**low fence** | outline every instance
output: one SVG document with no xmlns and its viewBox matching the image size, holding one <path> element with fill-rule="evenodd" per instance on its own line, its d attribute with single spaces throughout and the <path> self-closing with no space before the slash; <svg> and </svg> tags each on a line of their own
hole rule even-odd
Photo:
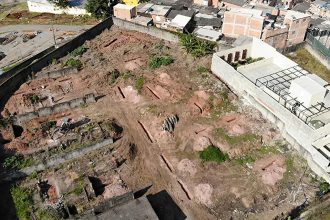
<svg viewBox="0 0 330 220">
<path fill-rule="evenodd" d="M 309 43 L 312 48 L 318 51 L 322 54 L 328 59 L 330 59 L 330 50 L 323 44 L 318 40 L 311 34 L 309 33 L 307 33 L 306 38 L 306 42 Z"/>
<path fill-rule="evenodd" d="M 94 94 L 88 94 L 83 97 L 74 99 L 69 101 L 56 104 L 50 107 L 47 107 L 41 108 L 35 111 L 22 114 L 15 116 L 14 120 L 14 124 L 20 125 L 25 122 L 39 117 L 48 116 L 52 114 L 57 113 L 74 108 L 79 107 L 85 104 L 96 102 Z"/>
</svg>

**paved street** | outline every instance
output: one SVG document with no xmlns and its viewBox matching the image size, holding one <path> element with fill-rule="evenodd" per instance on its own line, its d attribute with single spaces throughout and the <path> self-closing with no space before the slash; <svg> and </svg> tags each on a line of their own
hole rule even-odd
<svg viewBox="0 0 330 220">
<path fill-rule="evenodd" d="M 14 35 L 16 38 L 11 42 L 5 45 L 0 45 L 0 51 L 5 53 L 6 57 L 0 61 L 0 68 L 19 62 L 38 53 L 47 48 L 54 45 L 54 38 L 52 29 L 52 25 L 11 25 L 7 26 L 0 27 L 0 38 L 7 37 L 10 35 Z M 88 25 L 84 26 L 58 25 L 54 25 L 54 32 L 57 45 L 63 43 L 71 39 L 85 30 L 92 27 Z M 27 42 L 23 42 L 23 38 L 24 34 L 32 34 L 38 32 L 40 33 L 32 39 L 28 40 Z"/>
</svg>

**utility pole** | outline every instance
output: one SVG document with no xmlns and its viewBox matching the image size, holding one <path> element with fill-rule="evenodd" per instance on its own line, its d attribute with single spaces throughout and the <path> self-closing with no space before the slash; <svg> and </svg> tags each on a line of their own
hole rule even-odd
<svg viewBox="0 0 330 220">
<path fill-rule="evenodd" d="M 54 44 L 55 48 L 58 48 L 56 41 L 54 29 L 54 25 L 52 23 L 52 29 Z"/>
</svg>

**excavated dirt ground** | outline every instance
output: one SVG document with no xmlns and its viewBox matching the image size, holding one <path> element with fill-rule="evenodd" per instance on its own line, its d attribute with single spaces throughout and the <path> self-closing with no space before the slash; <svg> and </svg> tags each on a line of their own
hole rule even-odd
<svg viewBox="0 0 330 220">
<path fill-rule="evenodd" d="M 79 58 L 85 67 L 78 73 L 54 79 L 32 80 L 22 85 L 7 103 L 2 114 L 20 114 L 45 106 L 51 106 L 50 95 L 58 103 L 92 93 L 100 97 L 95 103 L 58 114 L 33 120 L 24 125 L 22 135 L 14 140 L 24 147 L 5 145 L 9 149 L 15 149 L 24 154 L 30 149 L 45 146 L 42 135 L 35 132 L 40 123 L 51 120 L 62 120 L 66 118 L 78 119 L 86 116 L 93 121 L 100 121 L 115 118 L 123 128 L 123 136 L 115 145 L 124 146 L 122 156 L 128 160 L 117 169 L 111 169 L 113 161 L 108 153 L 94 153 L 70 164 L 42 174 L 43 178 L 50 176 L 58 182 L 60 191 L 70 191 L 73 183 L 79 182 L 79 177 L 93 175 L 98 177 L 106 186 L 102 196 L 98 196 L 95 201 L 121 194 L 130 190 L 138 190 L 152 184 L 149 194 L 165 189 L 173 198 L 190 219 L 272 219 L 303 203 L 306 197 L 311 200 L 315 194 L 315 187 L 309 183 L 310 173 L 305 162 L 297 156 L 288 148 L 275 127 L 252 108 L 243 104 L 235 95 L 227 91 L 226 87 L 210 73 L 200 73 L 196 70 L 201 66 L 210 68 L 211 56 L 195 60 L 176 44 L 163 41 L 143 34 L 114 27 L 84 45 L 89 49 Z M 230 160 L 220 163 L 202 161 L 199 157 L 199 152 L 212 144 L 230 155 Z M 168 55 L 174 57 L 174 63 L 154 70 L 147 65 L 153 55 Z M 177 115 L 179 119 L 172 134 L 162 130 L 162 124 L 165 118 L 172 115 Z M 42 70 L 43 73 L 63 68 L 63 64 L 71 56 L 69 55 Z M 35 94 L 45 99 L 40 104 L 34 105 L 26 98 L 27 94 Z M 81 210 L 92 205 L 73 197 L 69 200 L 77 204 Z M 127 151 L 133 143 L 136 148 L 136 157 L 129 157 Z M 144 81 L 142 88 L 136 85 L 139 79 Z M 118 77 L 114 77 L 114 69 L 120 72 Z M 37 144 L 25 146 L 34 139 Z M 23 184 L 32 184 L 30 179 Z"/>
</svg>

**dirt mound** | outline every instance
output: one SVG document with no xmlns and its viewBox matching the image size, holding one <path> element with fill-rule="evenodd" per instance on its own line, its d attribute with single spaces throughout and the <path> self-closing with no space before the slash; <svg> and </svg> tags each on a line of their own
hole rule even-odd
<svg viewBox="0 0 330 220">
<path fill-rule="evenodd" d="M 263 183 L 267 184 L 268 185 L 275 185 L 279 180 L 283 179 L 283 176 L 286 171 L 286 166 L 284 157 L 280 155 L 271 155 L 269 156 L 261 159 L 255 162 L 253 169 L 259 173 L 260 173 Z"/>
<path fill-rule="evenodd" d="M 14 151 L 19 153 L 23 152 L 28 149 L 29 145 L 23 141 L 19 139 L 15 139 L 10 142 L 11 143 L 5 144 L 5 149 L 10 151 Z"/>
<path fill-rule="evenodd" d="M 204 136 L 197 136 L 194 143 L 193 147 L 194 151 L 203 151 L 206 147 L 207 149 L 207 146 L 211 145 L 211 142 L 209 138 Z"/>
<path fill-rule="evenodd" d="M 160 82 L 165 84 L 168 85 L 172 82 L 170 75 L 166 74 L 168 73 L 162 72 L 160 73 L 159 74 L 159 80 Z"/>
<path fill-rule="evenodd" d="M 135 58 L 137 59 L 133 59 L 125 62 L 124 66 L 126 70 L 132 71 L 139 68 L 145 64 L 146 63 L 145 60 L 144 60 L 141 58 Z"/>
<path fill-rule="evenodd" d="M 204 115 L 208 115 L 211 108 L 211 104 L 209 101 L 209 95 L 204 91 L 195 91 L 193 97 L 189 100 L 188 104 L 190 111 L 191 115 L 201 114 Z"/>
<path fill-rule="evenodd" d="M 195 175 L 197 171 L 196 164 L 195 166 L 194 162 L 188 159 L 184 159 L 182 160 L 178 163 L 177 167 L 180 172 L 187 173 L 190 175 Z"/>
<path fill-rule="evenodd" d="M 135 104 L 140 102 L 141 101 L 141 97 L 138 93 L 137 90 L 135 90 L 132 86 L 128 86 L 124 88 L 123 87 L 122 91 L 125 97 L 125 99 L 129 101 L 130 102 L 135 103 Z"/>
<path fill-rule="evenodd" d="M 105 186 L 105 190 L 103 194 L 104 199 L 108 199 L 125 194 L 125 193 L 129 192 L 129 190 L 126 186 L 119 184 L 113 184 Z"/>
<path fill-rule="evenodd" d="M 234 125 L 229 126 L 228 130 L 228 134 L 233 136 L 237 135 L 241 135 L 245 133 L 246 133 L 246 131 L 241 125 L 237 124 L 232 124 Z"/>
<path fill-rule="evenodd" d="M 207 206 L 211 206 L 213 203 L 211 199 L 212 199 L 213 187 L 209 184 L 199 184 L 194 188 L 195 196 L 196 200 L 201 203 Z"/>
</svg>

